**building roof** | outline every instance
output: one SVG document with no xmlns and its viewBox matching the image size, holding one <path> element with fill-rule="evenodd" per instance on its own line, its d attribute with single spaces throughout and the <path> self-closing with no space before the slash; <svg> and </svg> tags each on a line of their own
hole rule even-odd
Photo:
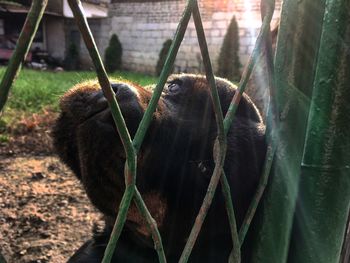
<svg viewBox="0 0 350 263">
<path fill-rule="evenodd" d="M 25 14 L 29 12 L 30 6 L 20 4 L 16 2 L 2 1 L 0 0 L 0 12 L 12 13 L 16 13 L 21 14 L 21 13 Z M 59 13 L 55 12 L 47 10 L 46 9 L 45 14 L 50 15 L 59 16 L 63 16 Z"/>
<path fill-rule="evenodd" d="M 97 4 L 94 4 L 86 2 L 82 2 L 82 5 L 85 12 L 85 16 L 88 18 L 104 18 L 108 16 L 108 11 L 107 7 L 102 6 Z M 63 16 L 65 17 L 72 18 L 73 16 L 72 12 L 67 1 L 68 0 L 63 0 Z"/>
<path fill-rule="evenodd" d="M 145 3 L 146 2 L 163 2 L 176 1 L 180 1 L 178 0 L 111 0 L 112 3 L 118 3 L 133 2 Z M 217 1 L 222 1 L 220 0 L 219 0 Z"/>
<path fill-rule="evenodd" d="M 94 4 L 86 2 L 82 2 L 83 7 L 87 18 L 102 18 L 107 17 L 108 13 L 108 12 L 107 8 L 98 4 Z M 29 12 L 30 6 L 22 4 L 16 2 L 0 0 L 0 12 L 13 13 L 21 13 L 25 14 Z M 57 12 L 50 10 L 45 10 L 44 14 L 48 15 L 61 16 L 71 18 L 73 17 L 73 15 L 68 4 L 67 0 L 63 0 L 63 8 L 62 12 Z"/>
</svg>

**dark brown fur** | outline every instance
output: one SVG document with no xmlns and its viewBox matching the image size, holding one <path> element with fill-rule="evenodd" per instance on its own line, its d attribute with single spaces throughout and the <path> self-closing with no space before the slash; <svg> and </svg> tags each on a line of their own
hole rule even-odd
<svg viewBox="0 0 350 263">
<path fill-rule="evenodd" d="M 138 156 L 137 185 L 158 224 L 163 240 L 168 262 L 176 262 L 183 248 L 205 194 L 214 166 L 212 150 L 217 133 L 215 117 L 210 96 L 210 89 L 204 76 L 183 74 L 170 77 L 158 104 L 157 109 Z M 97 84 L 92 82 L 79 85 L 64 95 L 60 104 L 62 111 L 53 132 L 55 145 L 60 157 L 75 173 L 82 183 L 92 203 L 108 217 L 105 233 L 87 242 L 72 258 L 70 262 L 100 262 L 104 248 L 124 190 L 124 172 L 125 154 L 105 99 Z M 244 95 L 238 108 L 235 120 L 229 131 L 227 139 L 228 145 L 224 169 L 230 185 L 238 224 L 241 224 L 256 187 L 264 159 L 266 147 L 264 137 L 265 128 L 258 111 L 250 99 Z M 227 217 L 220 187 L 219 187 L 189 262 L 226 262 L 232 245 Z M 136 208 L 132 206 L 112 262 L 157 262 L 151 238 Z M 120 82 L 113 85 L 116 95 L 128 128 L 133 138 L 153 91 L 132 84 Z M 216 81 L 223 112 L 225 114 L 237 88 L 226 81 L 217 77 Z"/>
</svg>

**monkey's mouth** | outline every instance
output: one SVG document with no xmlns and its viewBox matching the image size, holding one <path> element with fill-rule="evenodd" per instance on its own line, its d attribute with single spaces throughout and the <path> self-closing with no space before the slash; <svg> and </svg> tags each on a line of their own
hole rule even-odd
<svg viewBox="0 0 350 263">
<path fill-rule="evenodd" d="M 86 105 L 84 117 L 82 118 L 82 122 L 84 122 L 88 120 L 93 117 L 109 108 L 108 105 L 108 103 L 106 99 L 101 91 L 100 91 L 96 94 L 90 94 L 91 98 L 88 99 L 84 104 Z"/>
<path fill-rule="evenodd" d="M 108 104 L 106 107 L 96 108 L 91 109 L 83 119 L 80 124 L 82 124 L 100 114 L 104 112 L 106 112 L 106 114 L 109 114 L 110 112 L 110 108 L 109 110 Z"/>
<path fill-rule="evenodd" d="M 109 104 L 102 91 L 101 90 L 96 93 L 91 94 L 87 101 L 84 104 L 86 105 L 85 109 L 85 113 L 82 119 L 82 123 L 87 121 L 95 116 L 105 112 L 106 117 L 111 117 L 111 112 Z M 138 98 L 139 94 L 136 89 L 131 87 L 128 85 L 121 83 L 116 84 L 112 83 L 111 85 L 120 108 L 122 111 L 130 108 L 134 104 L 136 109 L 139 104 Z"/>
</svg>

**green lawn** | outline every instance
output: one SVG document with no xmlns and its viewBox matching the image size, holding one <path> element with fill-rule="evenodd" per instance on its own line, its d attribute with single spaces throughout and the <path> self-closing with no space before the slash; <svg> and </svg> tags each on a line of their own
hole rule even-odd
<svg viewBox="0 0 350 263">
<path fill-rule="evenodd" d="M 56 73 L 52 72 L 46 72 L 24 69 L 20 72 L 19 76 L 11 89 L 9 98 L 6 106 L 5 113 L 8 112 L 18 111 L 22 112 L 35 113 L 39 112 L 45 108 L 49 108 L 53 110 L 57 110 L 58 102 L 59 98 L 63 93 L 74 85 L 82 81 L 96 78 L 95 72 L 86 72 L 82 71 L 76 72 L 60 72 Z M 118 72 L 109 76 L 113 78 L 122 78 L 130 80 L 141 85 L 147 85 L 156 82 L 156 77 L 148 76 L 142 74 L 127 72 Z M 0 71 L 0 78 L 3 76 L 5 68 L 1 66 Z"/>
</svg>

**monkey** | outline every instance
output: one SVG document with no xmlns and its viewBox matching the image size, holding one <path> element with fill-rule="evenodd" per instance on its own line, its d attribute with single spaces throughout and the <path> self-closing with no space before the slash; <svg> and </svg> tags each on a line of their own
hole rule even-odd
<svg viewBox="0 0 350 263">
<path fill-rule="evenodd" d="M 218 133 L 209 84 L 204 76 L 191 74 L 175 74 L 168 78 L 137 156 L 137 175 L 136 184 L 159 228 L 168 262 L 177 262 L 184 247 L 201 205 L 214 169 L 213 149 Z M 52 134 L 55 148 L 61 160 L 71 169 L 82 184 L 91 202 L 106 217 L 104 230 L 95 232 L 94 236 L 88 241 L 72 256 L 68 262 L 101 262 L 125 188 L 124 173 L 126 155 L 109 107 L 97 81 L 90 81 L 77 85 L 63 95 L 60 101 L 60 114 L 54 126 Z M 227 133 L 227 148 L 224 169 L 230 187 L 238 228 L 241 224 L 257 187 L 266 153 L 265 128 L 261 115 L 251 99 L 247 95 L 243 94 L 233 122 Z M 188 262 L 226 262 L 233 247 L 224 199 L 219 185 L 195 245 Z M 128 213 L 126 221 L 111 262 L 158 262 L 150 231 L 133 203 Z M 111 84 L 131 137 L 135 136 L 138 127 L 152 96 L 152 88 L 142 86 L 126 81 L 116 80 Z M 226 114 L 237 87 L 225 79 L 215 78 L 217 88 L 223 114 Z"/>
</svg>

